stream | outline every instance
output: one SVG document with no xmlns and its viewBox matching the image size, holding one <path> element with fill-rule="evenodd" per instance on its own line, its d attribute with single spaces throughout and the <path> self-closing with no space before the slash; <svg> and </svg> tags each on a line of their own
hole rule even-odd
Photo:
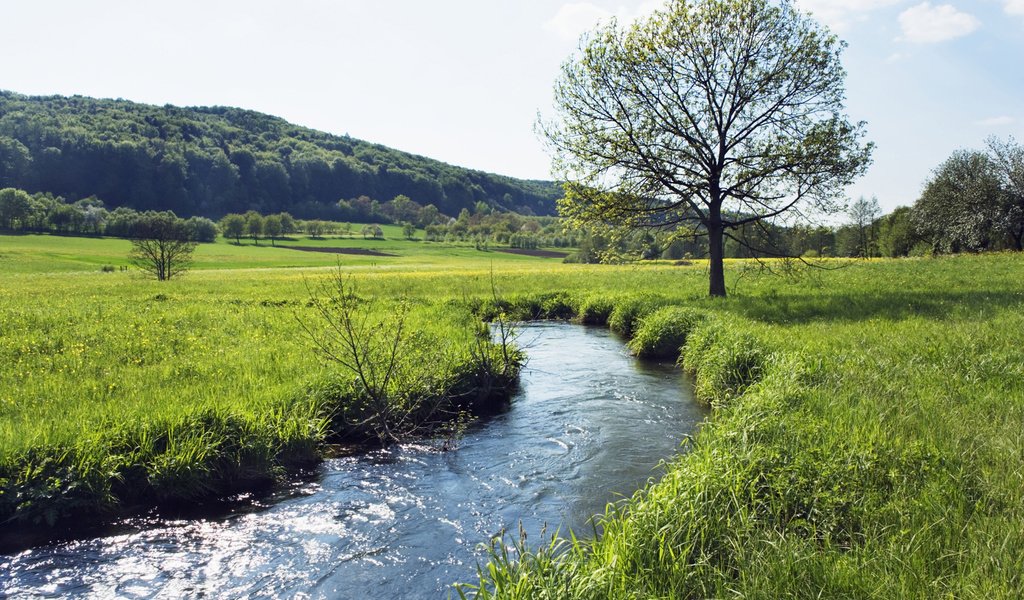
<svg viewBox="0 0 1024 600">
<path fill-rule="evenodd" d="M 255 498 L 228 514 L 186 519 L 147 517 L 126 521 L 103 537 L 50 544 L 0 558 L 0 598 L 107 597 L 128 598 L 447 598 L 455 582 L 476 582 L 476 566 L 487 559 L 482 546 L 505 529 L 513 539 L 521 525 L 534 543 L 545 525 L 548 533 L 571 528 L 585 538 L 593 534 L 592 515 L 604 512 L 606 504 L 630 495 L 659 472 L 659 463 L 678 451 L 682 440 L 706 417 L 706 411 L 693 400 L 691 386 L 674 365 L 641 362 L 630 356 L 622 341 L 605 329 L 558 323 L 523 325 L 517 342 L 530 356 L 509 411 L 469 427 L 455 450 L 440 452 L 434 443 L 409 444 L 324 462 L 314 477 L 292 483 L 269 497 Z"/>
</svg>

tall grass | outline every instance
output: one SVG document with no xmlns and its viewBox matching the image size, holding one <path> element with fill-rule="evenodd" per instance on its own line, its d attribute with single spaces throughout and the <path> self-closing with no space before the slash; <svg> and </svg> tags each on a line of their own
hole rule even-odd
<svg viewBox="0 0 1024 600">
<path fill-rule="evenodd" d="M 632 345 L 639 353 L 660 353 L 664 340 L 681 340 L 681 365 L 696 376 L 698 395 L 718 408 L 685 453 L 670 464 L 665 476 L 623 503 L 609 508 L 597 537 L 583 542 L 573 537 L 538 546 L 495 546 L 475 585 L 461 587 L 461 594 L 483 598 L 924 597 L 1017 598 L 1024 594 L 1024 353 L 1019 342 L 1024 323 L 1021 257 L 1006 255 L 911 262 L 879 262 L 800 281 L 760 280 L 749 295 L 724 302 L 699 301 L 651 312 L 639 319 Z M 615 305 L 624 314 L 650 303 L 642 297 Z"/>
</svg>

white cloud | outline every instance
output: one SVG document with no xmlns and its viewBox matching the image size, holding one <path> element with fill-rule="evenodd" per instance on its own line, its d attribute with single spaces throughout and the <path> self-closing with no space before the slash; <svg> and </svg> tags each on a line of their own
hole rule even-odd
<svg viewBox="0 0 1024 600">
<path fill-rule="evenodd" d="M 796 0 L 797 6 L 802 10 L 810 12 L 817 19 L 837 32 L 841 32 L 849 28 L 853 23 L 866 20 L 870 12 L 903 3 L 907 0 Z"/>
<path fill-rule="evenodd" d="M 1024 16 L 1024 0 L 1004 0 L 1004 9 L 1007 14 L 1014 15 L 1019 15 Z"/>
<path fill-rule="evenodd" d="M 917 43 L 933 43 L 946 41 L 965 36 L 977 30 L 981 24 L 979 20 L 971 14 L 959 11 L 953 6 L 948 4 L 933 6 L 928 2 L 923 2 L 904 11 L 899 15 L 899 22 L 903 33 L 902 40 Z"/>
<path fill-rule="evenodd" d="M 589 2 L 571 2 L 562 5 L 554 16 L 544 23 L 544 28 L 564 40 L 575 41 L 585 32 L 592 30 L 600 22 L 607 22 L 613 17 L 623 24 L 631 22 L 638 18 L 648 15 L 664 4 L 661 0 L 656 1 L 650 0 L 643 3 L 633 11 L 622 7 L 613 11 Z"/>
<path fill-rule="evenodd" d="M 975 124 L 983 127 L 1002 127 L 1012 125 L 1016 123 L 1017 119 L 1010 116 L 1003 115 L 1003 116 L 992 117 L 978 121 Z"/>
</svg>

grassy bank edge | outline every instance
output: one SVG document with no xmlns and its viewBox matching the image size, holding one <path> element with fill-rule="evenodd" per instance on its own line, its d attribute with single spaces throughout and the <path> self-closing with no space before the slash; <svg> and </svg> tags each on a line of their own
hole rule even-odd
<svg viewBox="0 0 1024 600">
<path fill-rule="evenodd" d="M 948 594 L 976 597 L 1015 597 L 1024 590 L 1024 547 L 1012 513 L 984 492 L 980 477 L 919 439 L 879 444 L 869 436 L 836 441 L 830 416 L 806 409 L 810 396 L 833 392 L 838 371 L 826 360 L 779 347 L 759 325 L 742 317 L 679 305 L 655 295 L 573 297 L 556 293 L 522 297 L 475 308 L 483 314 L 510 314 L 517 318 L 557 318 L 609 327 L 629 339 L 630 349 L 639 356 L 677 357 L 681 367 L 694 378 L 697 398 L 717 409 L 695 438 L 687 440 L 687 452 L 670 461 L 666 474 L 622 503 L 609 505 L 594 539 L 579 539 L 570 531 L 528 545 L 524 531 L 518 540 L 492 539 L 488 562 L 478 568 L 478 581 L 454 586 L 460 598 L 507 598 L 884 597 L 925 597 Z M 975 556 L 965 567 L 963 546 L 989 548 L 991 556 Z M 973 527 L 980 533 L 968 542 L 960 542 Z"/>
<path fill-rule="evenodd" d="M 217 408 L 199 408 L 174 417 L 142 422 L 110 422 L 69 444 L 33 445 L 0 467 L 0 551 L 9 552 L 30 545 L 69 536 L 153 506 L 176 507 L 217 501 L 233 494 L 265 490 L 284 478 L 320 464 L 332 445 L 340 442 L 354 452 L 379 446 L 366 422 L 367 401 L 356 380 L 336 370 L 296 387 L 291 396 L 246 413 Z M 453 360 L 424 389 L 402 390 L 396 401 L 424 407 L 432 420 L 417 431 L 423 436 L 432 436 L 462 414 L 488 414 L 502 409 L 512 395 L 523 359 L 522 352 L 479 339 L 472 350 Z"/>
</svg>

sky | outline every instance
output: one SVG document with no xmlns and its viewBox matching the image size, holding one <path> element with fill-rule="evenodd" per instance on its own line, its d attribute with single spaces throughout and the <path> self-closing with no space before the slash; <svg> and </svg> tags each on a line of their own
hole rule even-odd
<svg viewBox="0 0 1024 600">
<path fill-rule="evenodd" d="M 611 17 L 627 22 L 648 14 L 662 3 L 650 0 L 593 0 L 573 3 L 554 0 L 201 0 L 154 1 L 122 0 L 0 0 L 0 24 L 5 38 L 0 67 L 0 89 L 31 95 L 74 94 L 158 104 L 235 106 L 277 115 L 299 125 L 351 136 L 466 167 L 523 178 L 549 179 L 550 158 L 533 127 L 539 114 L 551 114 L 552 86 L 561 65 L 578 47 L 579 35 Z M 866 121 L 868 138 L 877 145 L 869 172 L 846 191 L 850 198 L 876 196 L 885 211 L 913 203 L 931 172 L 957 148 L 982 149 L 988 136 L 1024 138 L 1024 0 L 795 0 L 849 44 L 842 58 L 847 71 L 847 113 L 853 121 Z"/>
</svg>

